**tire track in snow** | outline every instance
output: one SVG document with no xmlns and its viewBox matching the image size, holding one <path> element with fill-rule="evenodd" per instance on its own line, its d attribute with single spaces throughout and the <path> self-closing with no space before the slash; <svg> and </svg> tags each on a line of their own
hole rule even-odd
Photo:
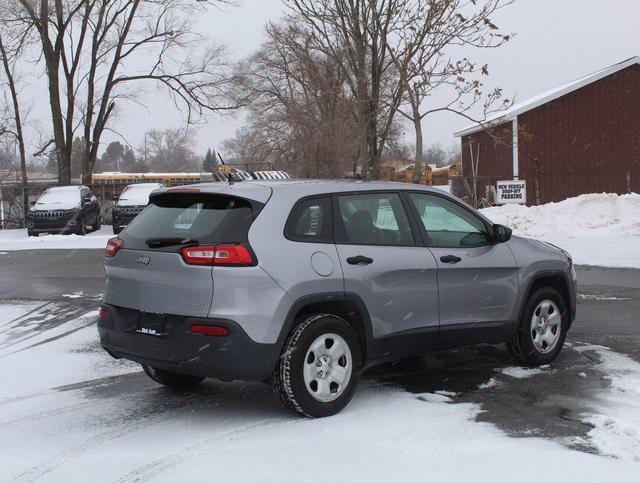
<svg viewBox="0 0 640 483">
<path fill-rule="evenodd" d="M 20 320 L 21 319 L 26 317 L 38 311 L 44 307 L 53 303 L 53 301 L 49 301 L 33 309 L 28 312 L 21 315 L 13 319 L 8 321 L 4 324 L 2 325 L 6 325 L 11 324 Z M 3 304 L 6 304 L 6 301 L 3 301 Z"/>
<path fill-rule="evenodd" d="M 57 452 L 47 459 L 19 473 L 9 480 L 15 483 L 22 483 L 31 482 L 54 470 L 74 458 L 101 445 L 123 437 L 129 434 L 155 425 L 164 422 L 166 419 L 164 414 L 147 417 L 142 417 L 133 423 L 113 429 L 106 430 L 83 441 L 61 450 Z"/>
<path fill-rule="evenodd" d="M 38 391 L 12 396 L 0 397 L 0 405 L 10 404 L 16 402 L 29 399 L 36 397 L 49 395 L 67 391 L 80 390 L 88 390 L 99 387 L 107 386 L 119 383 L 126 378 L 139 376 L 142 371 L 134 371 L 132 372 L 125 372 L 121 374 L 111 375 L 99 378 L 82 381 L 44 389 Z"/>
<path fill-rule="evenodd" d="M 75 412 L 79 409 L 86 409 L 100 405 L 103 401 L 85 401 L 76 403 L 48 410 L 35 413 L 31 413 L 18 418 L 6 421 L 0 421 L 0 433 L 13 427 L 28 423 L 32 423 L 54 416 L 64 415 L 71 412 Z"/>
<path fill-rule="evenodd" d="M 213 436 L 193 445 L 186 447 L 179 451 L 171 455 L 154 460 L 123 476 L 114 482 L 116 483 L 144 482 L 171 468 L 178 466 L 188 459 L 195 458 L 214 449 L 221 448 L 244 438 L 261 433 L 271 428 L 292 424 L 302 420 L 298 419 L 282 419 L 278 420 L 268 420 L 248 425 L 220 434 Z"/>
<path fill-rule="evenodd" d="M 87 307 L 66 304 L 54 304 L 53 307 L 39 311 L 42 307 L 53 304 L 49 303 L 33 311 L 28 316 L 26 314 L 3 326 L 0 332 L 4 340 L 0 341 L 0 350 L 4 352 L 13 350 L 13 348 L 31 340 L 42 336 L 46 336 L 47 332 L 62 327 L 64 324 L 87 317 L 91 317 L 92 310 Z"/>
<path fill-rule="evenodd" d="M 0 359 L 2 359 L 35 347 L 56 341 L 74 333 L 96 324 L 95 319 L 85 324 L 48 338 L 34 343 L 11 352 L 7 352 L 1 355 L 0 354 Z"/>
</svg>

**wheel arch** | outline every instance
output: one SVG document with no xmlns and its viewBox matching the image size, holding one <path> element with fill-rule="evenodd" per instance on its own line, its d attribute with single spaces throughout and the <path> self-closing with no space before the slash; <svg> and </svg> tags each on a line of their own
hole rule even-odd
<svg viewBox="0 0 640 483">
<path fill-rule="evenodd" d="M 544 287 L 548 287 L 557 291 L 561 296 L 567 309 L 569 317 L 569 328 L 575 317 L 575 302 L 572 298 L 571 284 L 566 273 L 560 270 L 549 270 L 539 272 L 532 276 L 529 281 L 520 305 L 518 321 L 520 321 L 526 302 L 536 290 Z"/>
<path fill-rule="evenodd" d="M 337 292 L 338 293 L 324 293 L 308 295 L 300 298 L 293 303 L 286 317 L 277 340 L 278 348 L 281 351 L 288 336 L 298 323 L 307 315 L 322 313 L 334 315 L 343 319 L 353 328 L 357 336 L 362 357 L 362 365 L 367 360 L 369 344 L 372 336 L 370 315 L 362 299 L 357 294 Z"/>
</svg>

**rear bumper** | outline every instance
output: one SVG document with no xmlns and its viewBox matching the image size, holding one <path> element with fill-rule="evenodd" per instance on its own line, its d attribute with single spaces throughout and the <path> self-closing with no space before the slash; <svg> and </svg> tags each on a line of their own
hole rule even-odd
<svg viewBox="0 0 640 483">
<path fill-rule="evenodd" d="M 224 319 L 205 319 L 172 315 L 158 316 L 163 318 L 165 330 L 160 336 L 137 333 L 140 311 L 103 304 L 110 314 L 107 318 L 98 318 L 98 330 L 103 348 L 116 358 L 125 358 L 143 364 L 178 373 L 229 380 L 264 381 L 271 375 L 275 367 L 279 354 L 277 344 L 260 344 L 251 340 L 238 324 L 233 321 Z M 213 337 L 190 333 L 191 324 L 224 326 L 229 330 L 229 336 Z"/>
</svg>

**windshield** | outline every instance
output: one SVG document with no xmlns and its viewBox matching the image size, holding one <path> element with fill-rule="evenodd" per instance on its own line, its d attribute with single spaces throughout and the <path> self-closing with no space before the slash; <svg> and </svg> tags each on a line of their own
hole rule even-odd
<svg viewBox="0 0 640 483">
<path fill-rule="evenodd" d="M 153 191 L 163 187 L 158 183 L 154 183 L 150 184 L 146 184 L 130 185 L 125 188 L 121 194 L 117 202 L 117 206 L 136 206 L 147 205 L 149 201 L 149 196 Z"/>
<path fill-rule="evenodd" d="M 57 189 L 49 189 L 42 194 L 36 203 L 36 207 L 40 208 L 45 207 L 50 207 L 64 209 L 78 207 L 80 204 L 80 190 L 76 189 Z"/>
<path fill-rule="evenodd" d="M 121 236 L 126 240 L 125 246 L 129 248 L 148 249 L 147 240 L 172 238 L 193 240 L 203 243 L 244 243 L 248 241 L 248 231 L 253 219 L 252 205 L 246 200 L 230 196 L 201 194 L 166 194 L 156 198 L 127 228 Z M 168 249 L 176 249 L 175 245 Z"/>
</svg>

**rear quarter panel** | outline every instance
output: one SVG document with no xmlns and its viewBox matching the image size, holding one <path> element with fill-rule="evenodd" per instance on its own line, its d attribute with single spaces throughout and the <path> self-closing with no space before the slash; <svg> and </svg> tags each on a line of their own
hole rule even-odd
<svg viewBox="0 0 640 483">
<path fill-rule="evenodd" d="M 249 234 L 249 242 L 258 259 L 258 264 L 273 281 L 279 287 L 286 293 L 286 297 L 280 297 L 280 302 L 269 305 L 274 310 L 265 313 L 265 322 L 270 327 L 265 333 L 266 341 L 275 342 L 290 309 L 295 301 L 303 297 L 316 294 L 344 292 L 343 274 L 335 245 L 331 243 L 311 243 L 287 240 L 284 235 L 284 228 L 288 217 L 295 203 L 300 197 L 297 193 L 275 190 L 271 198 L 251 227 Z"/>
</svg>

